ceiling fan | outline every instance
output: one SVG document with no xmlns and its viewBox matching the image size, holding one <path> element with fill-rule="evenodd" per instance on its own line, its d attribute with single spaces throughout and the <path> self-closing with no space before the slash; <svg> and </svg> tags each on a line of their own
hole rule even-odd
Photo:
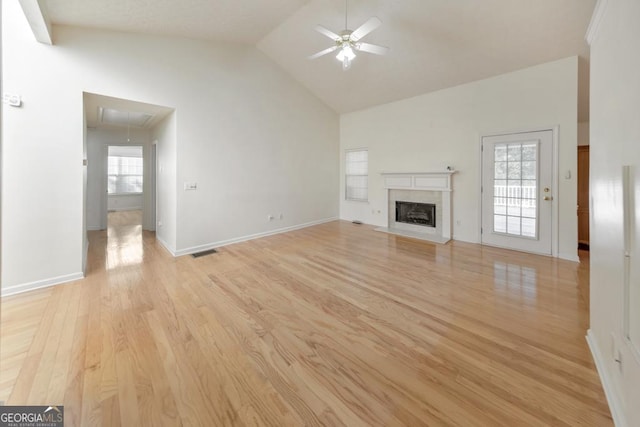
<svg viewBox="0 0 640 427">
<path fill-rule="evenodd" d="M 349 69 L 352 61 L 356 56 L 356 51 L 370 53 L 380 55 L 385 55 L 390 48 L 359 41 L 364 37 L 374 30 L 378 28 L 382 23 L 380 19 L 376 17 L 372 17 L 354 31 L 348 29 L 348 0 L 345 0 L 345 28 L 339 35 L 321 25 L 316 25 L 315 30 L 333 40 L 335 45 L 321 51 L 313 55 L 309 56 L 309 59 L 315 59 L 335 51 L 339 50 L 336 57 L 342 64 L 345 71 Z"/>
</svg>

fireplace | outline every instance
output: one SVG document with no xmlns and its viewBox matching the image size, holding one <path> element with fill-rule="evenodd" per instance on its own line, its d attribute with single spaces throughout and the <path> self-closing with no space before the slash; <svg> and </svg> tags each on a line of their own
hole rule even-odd
<svg viewBox="0 0 640 427">
<path fill-rule="evenodd" d="M 393 234 L 420 239 L 443 244 L 451 240 L 452 230 L 452 176 L 457 171 L 449 169 L 445 171 L 421 172 L 382 172 L 383 185 L 386 190 L 387 226 L 375 228 L 376 230 Z"/>
<path fill-rule="evenodd" d="M 435 228 L 436 226 L 436 205 L 429 203 L 423 203 L 400 201 L 395 201 L 395 220 L 397 222 Z"/>
</svg>

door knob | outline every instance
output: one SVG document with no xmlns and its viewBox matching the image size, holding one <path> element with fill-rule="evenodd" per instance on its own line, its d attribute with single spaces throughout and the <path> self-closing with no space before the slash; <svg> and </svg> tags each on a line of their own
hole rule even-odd
<svg viewBox="0 0 640 427">
<path fill-rule="evenodd" d="M 553 197 L 551 196 L 545 196 L 544 195 L 543 200 L 548 201 L 554 200 L 553 199 Z"/>
</svg>

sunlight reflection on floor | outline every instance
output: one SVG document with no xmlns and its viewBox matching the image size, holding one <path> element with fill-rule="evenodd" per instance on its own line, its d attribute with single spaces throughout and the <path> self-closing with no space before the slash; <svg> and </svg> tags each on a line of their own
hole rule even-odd
<svg viewBox="0 0 640 427">
<path fill-rule="evenodd" d="M 136 210 L 134 211 L 127 211 L 109 212 L 108 217 L 106 269 L 111 270 L 122 267 L 134 265 L 142 263 L 144 256 L 144 247 L 142 237 L 142 211 Z"/>
</svg>

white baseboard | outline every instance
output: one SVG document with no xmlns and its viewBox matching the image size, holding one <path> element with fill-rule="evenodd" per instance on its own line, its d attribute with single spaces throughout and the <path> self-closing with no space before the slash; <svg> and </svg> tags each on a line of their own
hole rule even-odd
<svg viewBox="0 0 640 427">
<path fill-rule="evenodd" d="M 84 251 L 83 264 L 82 268 L 83 276 L 84 278 L 86 276 L 87 268 L 86 268 L 88 260 L 89 242 L 88 238 L 86 238 L 84 242 Z"/>
<path fill-rule="evenodd" d="M 85 275 L 81 272 L 71 274 L 28 283 L 3 288 L 1 293 L 2 297 L 18 294 L 37 289 L 45 288 L 72 281 L 83 279 Z"/>
<path fill-rule="evenodd" d="M 577 254 L 573 254 L 559 253 L 558 256 L 558 258 L 570 261 L 576 262 L 580 262 L 580 260 Z"/>
<path fill-rule="evenodd" d="M 91 226 L 87 226 L 87 231 L 99 231 L 104 229 L 99 225 L 89 225 Z"/>
<path fill-rule="evenodd" d="M 176 251 L 164 240 L 160 237 L 159 237 L 157 231 L 156 234 L 156 239 L 161 245 L 166 250 L 174 257 L 176 257 Z"/>
<path fill-rule="evenodd" d="M 605 365 L 605 360 L 602 355 L 598 346 L 597 341 L 590 328 L 587 332 L 586 339 L 591 352 L 607 399 L 614 423 L 615 427 L 628 427 L 622 407 L 623 407 L 616 393 Z"/>
<path fill-rule="evenodd" d="M 177 250 L 173 256 L 181 256 L 208 250 L 232 244 L 251 240 L 301 229 L 313 226 L 338 220 L 337 216 L 325 219 L 319 220 L 297 225 L 255 234 L 240 237 L 206 244 L 183 249 Z"/>
<path fill-rule="evenodd" d="M 174 257 L 185 255 L 245 241 L 251 240 L 305 228 L 337 220 L 337 217 L 333 217 L 269 231 L 211 243 L 207 244 L 179 250 L 175 250 L 168 245 L 164 240 L 156 235 L 157 241 Z M 81 272 L 71 274 L 23 284 L 2 288 L 1 293 L 2 297 L 13 295 L 37 289 L 53 286 L 64 283 L 81 279 L 86 276 Z M 88 244 L 85 250 L 88 251 Z"/>
</svg>

